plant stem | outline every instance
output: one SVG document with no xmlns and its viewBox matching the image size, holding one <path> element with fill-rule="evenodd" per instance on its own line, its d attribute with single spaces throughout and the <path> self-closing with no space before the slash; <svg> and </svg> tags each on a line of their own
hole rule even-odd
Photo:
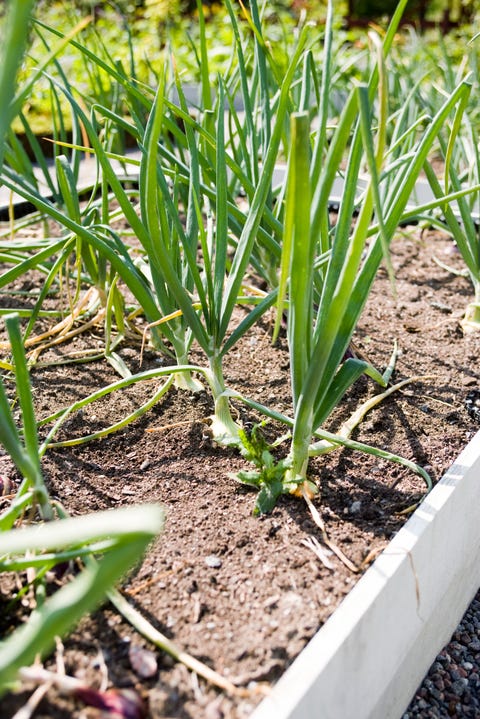
<svg viewBox="0 0 480 719">
<path fill-rule="evenodd" d="M 303 432 L 295 432 L 295 426 L 292 440 L 290 453 L 291 457 L 291 466 L 286 475 L 287 481 L 298 481 L 299 477 L 306 481 L 306 476 L 309 458 L 309 447 L 311 439 L 311 423 L 308 423 Z"/>
<path fill-rule="evenodd" d="M 187 371 L 175 373 L 175 378 L 174 383 L 178 390 L 179 389 L 186 390 L 195 393 L 202 391 L 204 388 L 203 384 L 198 380 L 193 377 L 191 371 L 185 370 Z M 189 364 L 188 349 L 183 348 L 182 350 L 177 346 L 173 338 L 172 342 L 174 346 L 176 359 L 179 366 Z"/>
<path fill-rule="evenodd" d="M 480 331 L 480 280 L 476 281 L 472 276 L 475 292 L 475 298 L 474 302 L 468 304 L 466 310 L 465 315 L 461 323 L 465 333 L 477 332 Z"/>
<path fill-rule="evenodd" d="M 214 415 L 211 417 L 212 423 L 211 427 L 214 439 L 219 443 L 225 445 L 236 445 L 239 441 L 239 437 L 238 433 L 239 427 L 232 418 L 229 401 L 229 397 L 225 386 L 222 363 L 222 357 L 218 350 L 214 350 L 209 359 L 209 372 L 205 375 L 208 381 L 211 389 L 215 405 Z"/>
</svg>

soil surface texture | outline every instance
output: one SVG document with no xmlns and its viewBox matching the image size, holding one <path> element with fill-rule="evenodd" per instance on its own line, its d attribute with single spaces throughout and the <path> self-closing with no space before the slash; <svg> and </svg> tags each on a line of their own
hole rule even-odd
<svg viewBox="0 0 480 719">
<path fill-rule="evenodd" d="M 108 604 L 84 620 L 65 642 L 62 653 L 66 671 L 98 688 L 106 675 L 110 687 L 136 690 L 144 700 L 148 717 L 186 719 L 245 719 L 354 585 L 361 574 L 403 524 L 425 493 L 424 480 L 400 465 L 362 453 L 340 449 L 311 461 L 310 472 L 320 491 L 314 502 L 324 521 L 329 539 L 348 558 L 350 565 L 330 554 L 333 570 L 320 562 L 308 541 L 323 538 L 303 500 L 284 496 L 269 516 L 253 517 L 255 494 L 228 476 L 249 464 L 235 451 L 214 445 L 207 429 L 212 407 L 209 394 L 171 389 L 147 414 L 129 426 L 105 438 L 76 446 L 49 448 L 43 460 L 44 473 L 50 491 L 72 515 L 145 502 L 160 502 L 166 510 L 165 531 L 150 549 L 142 564 L 122 584 L 123 595 L 159 629 L 179 646 L 243 689 L 238 695 L 220 691 L 148 643 Z M 479 428 L 478 419 L 467 411 L 467 400 L 480 386 L 480 334 L 464 334 L 459 323 L 474 292 L 468 279 L 446 268 L 464 271 L 463 261 L 447 235 L 410 226 L 399 232 L 392 245 L 392 259 L 396 274 L 396 297 L 385 272 L 381 270 L 355 335 L 355 348 L 382 371 L 389 362 L 395 339 L 400 350 L 392 382 L 413 377 L 418 378 L 384 400 L 365 417 L 352 438 L 399 454 L 425 467 L 436 482 Z M 102 349 L 104 338 L 101 326 L 84 332 L 70 342 L 43 351 L 31 373 L 39 419 L 119 378 L 104 359 L 77 364 L 61 364 L 71 353 Z M 272 316 L 268 314 L 226 358 L 227 385 L 275 409 L 290 414 L 289 364 L 285 338 L 271 345 Z M 56 439 L 61 440 L 84 436 L 123 418 L 153 395 L 157 381 L 137 384 L 70 416 Z M 97 718 L 100 712 L 49 691 L 35 712 L 36 719 Z M 363 401 L 382 391 L 371 379 L 360 378 L 326 427 L 334 432 Z M 147 349 L 140 364 L 140 342 L 123 343 L 117 351 L 132 372 L 169 363 L 167 358 Z M 3 574 L 0 578 L 1 633 L 30 610 L 28 594 L 11 615 L 4 613 L 18 579 Z M 26 701 L 32 690 L 9 694 L 1 700 L 1 718 L 10 718 Z M 135 657 L 143 655 L 133 648 L 153 652 L 158 666 L 151 677 L 142 678 Z M 28 295 L 5 295 L 0 306 L 32 306 Z M 0 474 L 19 481 L 7 455 L 0 453 Z M 235 403 L 240 421 L 254 423 L 262 417 Z M 16 282 L 16 290 L 34 290 L 38 279 L 33 275 Z M 270 423 L 263 429 L 271 440 L 279 437 L 286 429 Z M 45 664 L 54 670 L 60 649 Z M 280 456 L 288 450 L 287 441 L 276 450 Z"/>
</svg>

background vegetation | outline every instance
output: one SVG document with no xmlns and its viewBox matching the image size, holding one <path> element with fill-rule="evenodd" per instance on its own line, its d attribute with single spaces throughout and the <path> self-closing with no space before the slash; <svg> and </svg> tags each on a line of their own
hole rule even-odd
<svg viewBox="0 0 480 719">
<path fill-rule="evenodd" d="M 70 32 L 89 16 L 91 20 L 77 36 L 79 42 L 87 45 L 108 61 L 119 62 L 141 82 L 155 87 L 166 54 L 172 54 L 180 71 L 182 84 L 199 82 L 198 49 L 200 45 L 200 30 L 196 0 L 118 0 L 100 3 L 93 0 L 40 0 L 36 3 L 35 16 L 46 24 L 64 33 Z M 473 23 L 479 13 L 473 0 L 409 0 L 405 17 L 411 24 L 403 28 L 403 38 L 392 51 L 400 63 L 406 45 L 410 56 L 418 54 L 418 70 L 427 77 L 442 61 L 446 46 L 450 58 L 460 63 L 464 57 L 478 51 L 478 46 L 466 49 L 463 26 L 465 22 Z M 351 61 L 343 69 L 344 80 L 359 79 L 358 55 L 368 47 L 366 23 L 371 20 L 384 25 L 396 6 L 396 0 L 349 0 L 335 3 L 335 42 L 345 58 L 350 48 Z M 321 29 L 325 24 L 326 0 L 276 0 L 265 4 L 263 9 L 264 33 L 278 66 L 285 67 L 296 35 L 296 27 L 302 14 Z M 202 7 L 205 18 L 204 32 L 208 50 L 209 70 L 213 82 L 218 73 L 222 74 L 231 60 L 234 38 L 225 3 L 207 1 Z M 70 45 L 62 54 L 61 64 L 71 83 L 93 99 L 99 94 L 104 97 L 112 90 L 110 77 L 101 73 L 93 80 L 81 55 Z M 29 123 L 41 134 L 51 133 L 52 115 L 49 81 L 44 79 L 37 82 L 24 112 Z M 31 49 L 25 63 L 22 77 L 27 77 L 40 63 L 46 48 L 37 33 L 33 30 Z M 311 49 L 319 62 L 321 57 L 322 47 L 319 43 Z M 244 32 L 249 33 L 247 23 L 243 20 Z M 22 132 L 21 126 L 17 122 L 16 131 Z"/>
</svg>

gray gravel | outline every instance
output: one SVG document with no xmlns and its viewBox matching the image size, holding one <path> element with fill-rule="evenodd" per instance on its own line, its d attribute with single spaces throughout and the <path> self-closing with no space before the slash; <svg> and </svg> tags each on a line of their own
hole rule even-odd
<svg viewBox="0 0 480 719">
<path fill-rule="evenodd" d="M 402 719 L 446 719 L 452 717 L 456 719 L 480 719 L 480 590 L 469 607 L 461 622 L 454 633 L 449 644 L 437 656 L 423 682 L 417 691 Z"/>
</svg>

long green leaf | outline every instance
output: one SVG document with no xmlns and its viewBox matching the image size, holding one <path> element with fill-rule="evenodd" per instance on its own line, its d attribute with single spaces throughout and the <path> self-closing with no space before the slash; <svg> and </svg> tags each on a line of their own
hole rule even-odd
<svg viewBox="0 0 480 719">
<path fill-rule="evenodd" d="M 0 644 L 0 694 L 4 693 L 14 679 L 20 667 L 31 664 L 39 654 L 44 658 L 54 645 L 55 638 L 64 635 L 82 616 L 96 607 L 114 585 L 141 556 L 152 539 L 162 529 L 164 518 L 163 511 L 156 505 L 108 511 L 72 519 L 67 519 L 24 530 L 16 530 L 3 534 L 0 538 L 0 555 L 30 551 L 34 549 L 57 549 L 73 544 L 79 544 L 110 536 L 116 538 L 116 544 L 100 562 L 91 563 L 73 580 L 63 587 L 33 612 L 29 619 Z"/>
<path fill-rule="evenodd" d="M 15 113 L 15 106 L 11 104 L 14 92 L 17 73 L 26 47 L 31 10 L 33 6 L 33 0 L 17 0 L 9 3 L 0 64 L 0 101 L 1 105 L 0 118 L 0 170 L 2 166 L 4 151 L 4 139 L 11 120 Z"/>
<path fill-rule="evenodd" d="M 290 351 L 290 366 L 294 407 L 296 407 L 302 392 L 311 357 L 313 297 L 313 266 L 315 246 L 310 233 L 310 190 L 309 171 L 310 161 L 309 118 L 307 113 L 296 114 L 292 114 L 292 161 L 289 167 L 289 189 L 287 193 L 286 217 L 293 217 L 288 229 L 292 231 L 292 239 L 286 237 L 286 245 L 292 249 L 289 259 L 289 284 L 288 332 Z"/>
<path fill-rule="evenodd" d="M 300 37 L 294 54 L 282 84 L 275 124 L 270 141 L 259 181 L 246 221 L 239 239 L 229 276 L 225 288 L 221 314 L 221 322 L 219 336 L 220 341 L 225 336 L 251 254 L 252 247 L 265 210 L 266 203 L 269 195 L 274 167 L 278 157 L 278 151 L 283 131 L 283 125 L 289 104 L 289 97 L 292 81 L 307 39 L 307 31 L 305 27 Z"/>
</svg>

